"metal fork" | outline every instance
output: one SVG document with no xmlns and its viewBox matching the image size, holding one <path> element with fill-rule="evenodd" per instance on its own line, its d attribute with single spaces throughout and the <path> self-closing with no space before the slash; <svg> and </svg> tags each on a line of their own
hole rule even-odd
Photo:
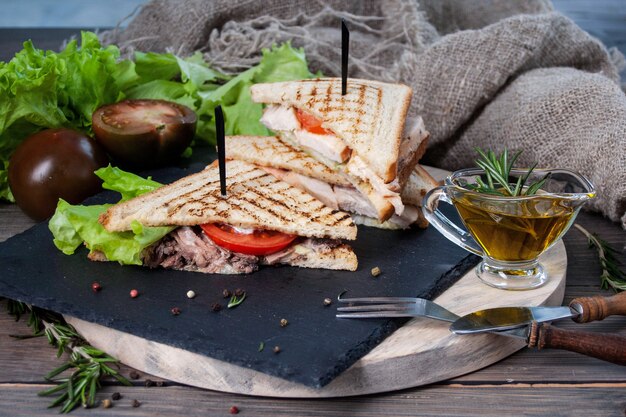
<svg viewBox="0 0 626 417">
<path fill-rule="evenodd" d="M 357 304 L 362 304 L 343 307 L 338 307 L 336 317 L 339 318 L 380 318 L 403 317 L 426 317 L 449 322 L 454 322 L 460 317 L 441 306 L 431 301 L 422 298 L 406 297 L 375 297 L 353 298 L 342 298 L 346 291 L 343 291 L 337 298 L 338 303 Z"/>
</svg>

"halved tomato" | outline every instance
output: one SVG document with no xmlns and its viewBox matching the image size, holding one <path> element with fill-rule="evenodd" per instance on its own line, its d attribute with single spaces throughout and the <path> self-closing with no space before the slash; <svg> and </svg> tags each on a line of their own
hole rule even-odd
<svg viewBox="0 0 626 417">
<path fill-rule="evenodd" d="M 332 133 L 322 127 L 322 121 L 315 116 L 307 112 L 303 111 L 299 109 L 296 109 L 296 116 L 302 127 L 306 130 L 312 133 L 316 134 L 327 135 Z"/>
<path fill-rule="evenodd" d="M 93 131 L 97 141 L 102 144 L 106 150 L 118 164 L 128 168 L 143 169 L 158 166 L 172 161 L 182 153 L 189 145 L 194 137 L 197 119 L 196 114 L 189 108 L 180 104 L 163 100 L 141 99 L 123 101 L 103 106 L 97 109 L 92 116 Z"/>
<path fill-rule="evenodd" d="M 287 247 L 295 240 L 297 236 L 269 230 L 255 230 L 251 233 L 242 233 L 230 226 L 222 224 L 204 224 L 200 226 L 206 235 L 218 245 L 234 252 L 252 255 L 266 255 L 277 252 Z"/>
</svg>

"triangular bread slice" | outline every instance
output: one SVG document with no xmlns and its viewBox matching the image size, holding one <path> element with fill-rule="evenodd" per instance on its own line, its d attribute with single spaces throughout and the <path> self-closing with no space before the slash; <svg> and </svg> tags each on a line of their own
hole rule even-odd
<svg viewBox="0 0 626 417">
<path fill-rule="evenodd" d="M 371 169 L 387 184 L 397 177 L 397 163 L 404 125 L 412 94 L 411 88 L 405 85 L 350 78 L 347 83 L 347 91 L 345 95 L 341 95 L 341 78 L 322 78 L 288 82 L 255 84 L 250 88 L 252 101 L 259 103 L 284 104 L 309 112 L 323 121 L 322 127 L 331 131 L 368 164 Z"/>
<path fill-rule="evenodd" d="M 241 161 L 226 161 L 227 194 L 224 198 L 220 192 L 219 172 L 216 161 L 200 172 L 190 175 L 154 191 L 125 202 L 113 206 L 101 215 L 100 222 L 107 231 L 121 231 L 130 230 L 134 221 L 146 226 L 190 226 L 208 223 L 223 223 L 242 228 L 259 228 L 278 231 L 299 236 L 355 240 L 357 232 L 356 227 L 348 214 L 327 207 L 318 200 L 301 190 L 277 179 L 273 176 L 251 164 Z"/>
<path fill-rule="evenodd" d="M 422 200 L 426 193 L 440 184 L 422 167 L 418 163 L 414 168 L 410 175 L 408 180 L 401 194 L 403 200 L 407 203 L 418 207 L 422 207 Z"/>
<path fill-rule="evenodd" d="M 226 136 L 226 158 L 252 163 L 264 167 L 276 168 L 290 171 L 325 182 L 332 185 L 349 186 L 353 185 L 342 174 L 331 169 L 306 153 L 295 148 L 278 137 L 264 136 Z M 436 181 L 425 169 L 414 162 L 404 164 L 408 167 L 413 164 L 413 169 L 402 174 L 406 179 L 401 195 L 404 203 L 420 207 L 423 196 L 429 191 L 438 185 Z M 393 206 L 374 192 L 367 183 L 362 183 L 359 191 L 369 192 L 368 198 L 377 210 L 393 211 Z M 384 222 L 352 214 L 355 223 L 384 228 L 393 228 L 390 222 Z M 416 153 L 417 160 L 424 154 L 426 139 Z M 428 225 L 421 214 L 417 223 L 421 227 Z"/>
</svg>

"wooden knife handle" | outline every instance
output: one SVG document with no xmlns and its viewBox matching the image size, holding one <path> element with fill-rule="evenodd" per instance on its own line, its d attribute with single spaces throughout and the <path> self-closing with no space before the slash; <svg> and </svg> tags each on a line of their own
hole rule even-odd
<svg viewBox="0 0 626 417">
<path fill-rule="evenodd" d="M 626 365 L 626 337 L 611 334 L 603 333 L 584 332 L 576 330 L 566 330 L 554 327 L 546 323 L 542 323 L 532 322 L 528 346 L 543 349 L 547 348 L 568 350 L 606 361 L 621 365 Z"/>
<path fill-rule="evenodd" d="M 601 320 L 612 315 L 626 315 L 626 291 L 609 297 L 598 296 L 588 297 L 580 297 L 572 300 L 569 306 L 580 313 L 580 315 L 573 319 L 575 322 L 584 323 Z"/>
</svg>

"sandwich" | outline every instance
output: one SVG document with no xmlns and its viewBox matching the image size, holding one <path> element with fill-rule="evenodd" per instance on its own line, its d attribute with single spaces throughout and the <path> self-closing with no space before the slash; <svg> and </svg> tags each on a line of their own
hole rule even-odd
<svg viewBox="0 0 626 417">
<path fill-rule="evenodd" d="M 251 86 L 251 97 L 254 102 L 266 104 L 261 122 L 288 144 L 307 153 L 341 175 L 368 200 L 375 212 L 375 218 L 382 222 L 395 215 L 401 216 L 405 208 L 401 195 L 403 186 L 417 162 L 420 147 L 428 136 L 420 118 L 405 124 L 412 93 L 411 88 L 405 85 L 385 83 L 368 80 L 348 79 L 346 95 L 341 95 L 341 78 L 324 78 L 290 82 L 262 83 Z"/>
<path fill-rule="evenodd" d="M 428 225 L 420 209 L 423 196 L 438 184 L 423 167 L 417 164 L 409 174 L 401 194 L 402 201 L 405 207 L 401 215 L 394 214 L 387 220 L 382 222 L 378 220 L 376 210 L 370 202 L 345 176 L 322 163 L 306 153 L 295 148 L 277 137 L 245 136 L 228 136 L 226 140 L 226 155 L 228 159 L 240 160 L 255 164 L 279 179 L 305 191 L 324 203 L 329 208 L 350 212 L 355 223 L 375 227 L 390 229 L 405 229 L 415 225 L 422 228 Z M 418 153 L 418 159 L 424 153 L 422 148 Z"/>
<path fill-rule="evenodd" d="M 107 232 L 122 232 L 135 229 L 138 224 L 142 227 L 169 226 L 173 228 L 170 233 L 146 249 L 142 255 L 143 265 L 207 273 L 236 274 L 253 272 L 261 265 L 285 264 L 293 266 L 355 271 L 357 267 L 356 256 L 350 247 L 340 240 L 355 240 L 357 232 L 356 227 L 348 214 L 328 207 L 314 197 L 252 165 L 242 161 L 226 161 L 227 187 L 226 197 L 220 194 L 219 170 L 216 161 L 203 170 L 145 194 L 112 206 L 100 215 L 99 222 Z M 106 261 L 100 253 L 92 251 L 90 259 Z"/>
</svg>

